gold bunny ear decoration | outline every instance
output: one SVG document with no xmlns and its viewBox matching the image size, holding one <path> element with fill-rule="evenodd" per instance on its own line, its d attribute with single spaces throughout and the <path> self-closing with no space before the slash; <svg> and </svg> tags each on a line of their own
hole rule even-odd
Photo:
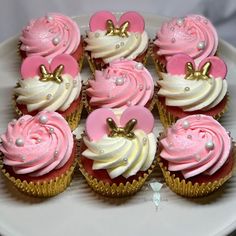
<svg viewBox="0 0 236 236">
<path fill-rule="evenodd" d="M 206 80 L 210 78 L 209 74 L 211 66 L 211 62 L 206 62 L 199 71 L 194 69 L 192 63 L 190 62 L 189 61 L 186 65 L 186 74 L 185 79 L 190 80 Z"/>
<path fill-rule="evenodd" d="M 117 29 L 114 25 L 113 21 L 109 19 L 108 21 L 107 19 L 106 25 L 107 31 L 106 35 L 113 36 L 117 36 L 115 35 L 122 37 L 128 37 L 128 33 L 127 32 L 129 27 L 129 23 L 130 22 L 126 21 L 119 27 Z"/>
<path fill-rule="evenodd" d="M 40 70 L 41 74 L 40 81 L 46 82 L 49 81 L 54 81 L 58 83 L 62 83 L 63 81 L 62 77 L 61 76 L 64 69 L 64 66 L 63 65 L 59 65 L 54 71 L 53 73 L 48 72 L 45 66 L 44 65 L 40 65 Z"/>
<path fill-rule="evenodd" d="M 109 117 L 108 119 L 107 117 L 107 124 L 110 130 L 109 137 L 117 137 L 119 136 L 129 138 L 131 139 L 135 137 L 135 135 L 133 131 L 132 131 L 136 124 L 137 124 L 137 120 L 136 119 L 132 119 L 128 121 L 124 127 L 118 127 L 113 119 Z"/>
</svg>

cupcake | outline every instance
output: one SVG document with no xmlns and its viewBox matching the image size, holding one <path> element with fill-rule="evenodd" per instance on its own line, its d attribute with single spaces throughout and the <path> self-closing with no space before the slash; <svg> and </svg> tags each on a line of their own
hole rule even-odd
<svg viewBox="0 0 236 236">
<path fill-rule="evenodd" d="M 203 16 L 199 15 L 189 15 L 183 18 L 172 18 L 171 20 L 164 22 L 157 34 L 156 38 L 153 44 L 153 57 L 156 68 L 159 75 L 160 76 L 159 72 L 166 72 L 166 64 L 169 59 L 176 54 L 181 53 L 188 54 L 194 60 L 197 65 L 203 60 L 207 57 L 215 55 L 217 50 L 218 44 L 218 36 L 216 30 L 212 24 L 208 19 Z"/>
<path fill-rule="evenodd" d="M 227 67 L 223 60 L 214 56 L 205 58 L 204 60 L 200 62 L 199 66 L 196 66 L 193 59 L 189 56 L 185 54 L 177 54 L 168 60 L 167 65 L 167 73 L 160 73 L 163 79 L 156 82 L 159 84 L 158 99 L 157 104 L 162 124 L 167 127 L 178 119 L 190 115 L 199 113 L 211 116 L 218 120 L 223 115 L 227 108 L 228 101 L 227 88 L 227 82 L 225 78 L 227 73 Z"/>
<path fill-rule="evenodd" d="M 82 141 L 81 148 L 81 157 L 79 163 L 80 169 L 92 189 L 100 194 L 110 197 L 122 197 L 134 194 L 142 187 L 145 181 L 155 166 L 156 138 L 153 133 L 154 119 L 150 111 L 142 106 L 134 106 L 126 109 L 120 117 L 116 116 L 111 109 L 103 108 L 98 109 L 92 112 L 88 117 L 85 124 L 85 134 Z"/>
<path fill-rule="evenodd" d="M 151 75 L 148 70 L 144 67 L 142 63 L 130 60 L 117 60 L 112 62 L 111 62 L 107 68 L 101 71 L 97 70 L 95 72 L 94 78 L 88 81 L 88 85 L 85 96 L 86 106 L 89 112 L 92 110 L 99 108 L 107 108 L 118 109 L 123 110 L 130 106 L 138 105 L 142 106 L 146 106 L 148 109 L 152 110 L 155 104 L 154 84 L 153 79 Z"/>
<path fill-rule="evenodd" d="M 21 79 L 19 79 L 18 84 L 14 90 L 14 101 L 16 112 L 20 115 L 24 115 L 28 114 L 33 115 L 37 114 L 40 110 L 53 111 L 58 111 L 67 121 L 73 131 L 78 125 L 83 106 L 80 94 L 81 92 L 81 79 L 76 60 L 70 55 L 65 54 L 55 57 L 50 63 L 44 58 L 40 56 L 35 56 L 27 57 L 23 62 L 21 66 Z"/>
<path fill-rule="evenodd" d="M 88 62 L 93 73 L 96 69 L 100 70 L 106 66 L 106 65 L 114 60 L 118 59 L 123 58 L 134 60 L 141 62 L 145 64 L 148 54 L 148 47 L 149 41 L 147 33 L 145 30 L 145 24 L 144 20 L 142 16 L 136 12 L 131 11 L 127 12 L 120 16 L 119 21 L 110 11 L 102 11 L 94 13 L 91 18 L 89 24 L 90 28 L 85 39 L 86 44 L 85 47 L 87 54 Z"/>
<path fill-rule="evenodd" d="M 26 194 L 38 197 L 48 197 L 56 195 L 65 190 L 71 181 L 73 172 L 76 164 L 76 148 L 71 131 L 67 123 L 61 115 L 55 112 L 50 112 L 42 111 L 35 116 L 27 115 L 20 117 L 20 118 L 9 123 L 5 134 L 1 135 L 1 141 L 0 150 L 3 154 L 0 165 L 3 173 L 7 178 L 17 189 Z"/>
<path fill-rule="evenodd" d="M 82 67 L 83 54 L 83 44 L 82 39 L 79 28 L 76 22 L 70 18 L 66 16 L 59 13 L 48 13 L 45 17 L 41 17 L 37 19 L 31 20 L 29 24 L 25 26 L 21 33 L 19 40 L 19 48 L 20 54 L 22 58 L 33 56 L 40 56 L 45 57 L 49 62 L 55 57 L 62 54 L 68 54 L 72 56 L 79 62 L 80 68 Z"/>
<path fill-rule="evenodd" d="M 233 171 L 235 151 L 232 147 L 232 141 L 224 127 L 221 126 L 220 123 L 209 116 L 199 114 L 197 115 L 192 115 L 179 120 L 170 128 L 167 129 L 166 133 L 160 139 L 160 166 L 167 184 L 171 190 L 180 195 L 187 197 L 198 197 L 207 195 L 221 187 L 231 176 Z"/>
</svg>

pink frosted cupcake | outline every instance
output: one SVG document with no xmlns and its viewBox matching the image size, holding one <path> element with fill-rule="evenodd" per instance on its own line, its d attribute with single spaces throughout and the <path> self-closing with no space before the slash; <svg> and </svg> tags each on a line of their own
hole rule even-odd
<svg viewBox="0 0 236 236">
<path fill-rule="evenodd" d="M 127 12 L 120 16 L 119 21 L 112 13 L 108 11 L 100 11 L 91 16 L 89 24 L 90 28 L 85 39 L 86 44 L 85 49 L 87 53 L 88 60 L 90 67 L 93 73 L 96 69 L 100 70 L 106 66 L 106 65 L 114 60 L 122 58 L 134 60 L 141 62 L 145 64 L 147 59 L 148 53 L 149 38 L 145 29 L 145 23 L 143 17 L 139 13 L 132 11 Z"/>
<path fill-rule="evenodd" d="M 232 175 L 233 171 L 235 151 L 232 147 L 232 141 L 228 133 L 221 124 L 209 116 L 197 114 L 199 115 L 192 115 L 179 120 L 160 137 L 160 165 L 166 182 L 170 189 L 176 193 L 188 197 L 198 197 L 206 195 L 216 190 L 224 184 Z"/>
<path fill-rule="evenodd" d="M 216 30 L 212 24 L 208 19 L 203 16 L 199 15 L 189 15 L 182 18 L 172 18 L 171 20 L 164 22 L 157 34 L 156 38 L 153 45 L 153 56 L 158 72 L 165 72 L 167 62 L 169 58 L 176 54 L 180 53 L 184 53 L 188 55 L 193 58 L 196 64 L 198 64 L 207 57 L 215 55 L 217 50 L 218 44 L 218 36 Z"/>
<path fill-rule="evenodd" d="M 154 94 L 154 84 L 153 79 L 151 75 L 147 69 L 142 64 L 135 61 L 127 60 L 117 60 L 112 62 L 111 62 L 107 68 L 101 71 L 96 70 L 95 72 L 94 79 L 89 80 L 89 85 L 86 91 L 86 95 L 87 106 L 89 111 L 99 108 L 111 108 L 116 109 L 123 110 L 130 106 L 141 105 L 139 106 L 144 106 L 152 110 L 155 103 Z"/>
<path fill-rule="evenodd" d="M 195 64 L 193 59 L 189 56 L 185 54 L 177 54 L 169 59 L 166 67 L 167 73 L 161 73 L 162 79 L 157 81 L 159 87 L 157 104 L 162 124 L 166 127 L 170 125 L 180 118 L 194 114 L 202 114 L 209 115 L 218 120 L 224 114 L 227 109 L 228 101 L 227 89 L 228 85 L 226 78 L 227 71 L 227 67 L 223 60 L 218 57 L 211 57 L 205 58 L 197 67 Z"/>
<path fill-rule="evenodd" d="M 55 112 L 47 112 L 43 111 L 35 116 L 26 115 L 9 123 L 5 134 L 1 135 L 1 140 L 0 151 L 4 154 L 0 164 L 4 174 L 16 188 L 25 193 L 31 195 L 38 197 L 48 197 L 53 196 L 65 190 L 70 183 L 76 162 L 76 145 L 74 143 L 72 134 L 68 125 L 62 116 Z"/>
<path fill-rule="evenodd" d="M 41 17 L 30 21 L 30 23 L 22 30 L 20 38 L 20 54 L 23 58 L 31 56 L 40 56 L 45 57 L 49 62 L 56 56 L 63 54 L 69 54 L 73 56 L 80 64 L 80 69 L 82 65 L 83 51 L 83 44 L 79 28 L 76 22 L 70 18 L 66 16 L 59 13 L 48 13 L 45 17 Z"/>
</svg>

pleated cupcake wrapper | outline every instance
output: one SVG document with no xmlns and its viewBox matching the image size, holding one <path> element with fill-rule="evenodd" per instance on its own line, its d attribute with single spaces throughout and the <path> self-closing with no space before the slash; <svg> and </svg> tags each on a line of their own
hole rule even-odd
<svg viewBox="0 0 236 236">
<path fill-rule="evenodd" d="M 160 120 L 165 129 L 166 128 L 170 126 L 178 120 L 180 118 L 175 117 L 173 114 L 166 110 L 166 109 L 158 99 L 157 100 L 156 104 L 158 109 L 159 115 Z M 229 95 L 227 92 L 227 100 L 226 105 L 222 111 L 221 111 L 217 114 L 212 117 L 216 120 L 219 120 L 228 109 L 229 103 Z M 198 113 L 201 114 L 201 112 Z"/>
<path fill-rule="evenodd" d="M 142 176 L 138 177 L 131 182 L 127 181 L 126 183 L 121 183 L 118 185 L 115 183 L 111 184 L 103 182 L 103 181 L 96 178 L 87 173 L 87 172 L 84 168 L 82 163 L 80 159 L 79 159 L 78 163 L 80 171 L 85 178 L 88 184 L 92 189 L 93 191 L 106 197 L 114 198 L 118 198 L 125 197 L 133 195 L 139 191 L 141 189 L 145 182 L 152 172 L 157 165 L 157 160 L 155 159 L 152 164 L 149 168 Z M 81 157 L 81 144 L 82 140 L 81 138 L 78 142 L 79 148 L 80 149 L 79 154 Z"/>
<path fill-rule="evenodd" d="M 84 50 L 83 53 L 81 56 L 77 61 L 80 71 L 82 70 L 83 63 L 84 61 L 84 56 L 85 58 L 84 54 Z M 22 57 L 21 58 L 20 48 L 22 43 L 19 41 L 18 40 L 17 47 L 17 54 L 21 59 Z"/>
<path fill-rule="evenodd" d="M 151 174 L 156 164 L 155 160 L 151 167 L 144 173 L 142 177 L 138 177 L 138 179 L 131 182 L 121 183 L 118 186 L 116 183 L 110 184 L 97 179 L 87 173 L 83 166 L 81 162 L 79 160 L 79 167 L 81 172 L 86 179 L 87 182 L 90 187 L 96 192 L 104 196 L 108 197 L 112 197 L 116 198 L 129 196 L 134 194 L 140 190 L 144 184 L 149 175 Z"/>
<path fill-rule="evenodd" d="M 162 74 L 160 73 L 165 73 L 166 71 L 166 66 L 162 63 L 159 61 L 158 62 L 158 58 L 155 55 L 153 49 L 154 45 L 153 42 L 151 42 L 149 47 L 150 49 L 150 53 L 152 60 L 153 60 L 156 72 L 160 80 L 161 78 L 162 80 Z"/>
<path fill-rule="evenodd" d="M 85 52 L 85 55 L 87 59 L 90 69 L 93 74 L 95 73 L 95 70 L 102 70 L 102 68 L 108 63 L 104 63 L 103 61 L 99 64 L 97 65 L 95 61 L 97 60 L 95 58 L 94 60 L 88 52 Z M 146 49 L 145 55 L 142 60 L 141 63 L 145 66 L 146 64 L 151 51 L 150 52 L 150 48 L 148 45 L 147 51 Z"/>
<path fill-rule="evenodd" d="M 34 181 L 27 182 L 26 180 L 22 180 L 14 177 L 9 174 L 5 168 L 4 170 L 3 160 L 3 156 L 1 153 L 0 160 L 0 170 L 1 168 L 3 174 L 17 189 L 25 194 L 36 197 L 43 198 L 51 197 L 56 195 L 62 192 L 70 185 L 76 165 L 77 165 L 77 161 L 76 157 L 72 165 L 66 172 L 61 175 L 54 178 L 48 181 L 38 181 L 32 182 Z M 77 142 L 75 142 L 75 145 L 77 145 Z"/>
<path fill-rule="evenodd" d="M 184 197 L 194 198 L 195 197 L 202 197 L 207 195 L 215 191 L 221 187 L 233 174 L 233 172 L 235 172 L 236 149 L 235 142 L 233 142 L 233 148 L 232 153 L 234 161 L 234 166 L 229 174 L 223 177 L 218 180 L 211 182 L 204 183 L 198 184 L 200 183 L 194 183 L 194 184 L 190 181 L 183 179 L 182 180 L 178 177 L 177 177 L 169 171 L 168 171 L 166 166 L 161 162 L 161 159 L 159 155 L 158 160 L 158 162 L 160 167 L 163 174 L 164 179 L 168 187 L 175 193 Z"/>
<path fill-rule="evenodd" d="M 63 115 L 63 116 L 67 122 L 70 127 L 72 131 L 76 129 L 78 126 L 80 121 L 83 108 L 83 102 L 81 101 L 77 108 L 73 112 L 66 116 Z M 21 116 L 23 116 L 23 114 L 19 108 L 18 107 L 16 101 L 16 96 L 13 94 L 12 98 L 12 102 L 13 106 L 15 109 L 16 114 L 20 117 Z M 15 88 L 19 86 L 17 84 L 17 86 Z"/>
<path fill-rule="evenodd" d="M 82 100 L 84 104 L 84 106 L 88 113 L 91 113 L 94 109 L 90 106 L 88 98 L 88 94 L 87 96 L 86 91 L 88 89 L 89 85 L 87 84 L 83 84 L 82 89 Z M 144 106 L 147 108 L 151 111 L 153 111 L 155 109 L 157 101 L 157 92 L 158 90 L 156 86 L 154 88 L 153 98 L 148 102 L 148 106 Z"/>
</svg>

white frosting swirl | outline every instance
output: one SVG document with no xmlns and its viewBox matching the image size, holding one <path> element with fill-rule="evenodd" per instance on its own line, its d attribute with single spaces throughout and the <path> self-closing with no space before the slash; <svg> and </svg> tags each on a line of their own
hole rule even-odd
<svg viewBox="0 0 236 236">
<path fill-rule="evenodd" d="M 184 111 L 185 111 L 208 110 L 214 107 L 220 103 L 226 95 L 227 91 L 227 81 L 219 77 L 215 78 L 211 77 L 207 80 L 189 80 L 185 79 L 185 75 L 174 75 L 170 74 L 162 73 L 163 80 L 159 80 L 158 83 L 160 85 L 160 89 L 157 95 L 165 97 L 165 104 L 168 106 L 173 106 L 180 107 Z"/>
<path fill-rule="evenodd" d="M 58 111 L 64 111 L 69 108 L 72 102 L 76 100 L 79 97 L 81 89 L 81 79 L 80 74 L 74 78 L 68 74 L 62 74 L 62 83 L 57 83 L 53 81 L 49 81 L 45 82 L 39 80 L 39 76 L 35 76 L 35 77 L 24 80 L 19 80 L 20 87 L 16 88 L 15 92 L 17 96 L 16 102 L 19 104 L 23 104 L 27 106 L 27 110 L 30 112 L 37 110 Z"/>
<path fill-rule="evenodd" d="M 141 33 L 135 32 L 128 32 L 128 37 L 112 36 L 106 35 L 106 31 L 99 30 L 94 32 L 88 32 L 86 40 L 87 45 L 84 50 L 91 51 L 91 58 L 102 58 L 105 63 L 109 63 L 113 60 L 123 58 L 130 59 L 134 59 L 141 54 L 147 50 L 148 46 L 148 36 L 145 31 Z"/>
<path fill-rule="evenodd" d="M 156 139 L 153 133 L 146 134 L 143 130 L 134 130 L 135 138 L 131 139 L 128 139 L 124 137 L 109 137 L 106 135 L 101 139 L 97 141 L 89 141 L 86 135 L 83 140 L 87 148 L 82 154 L 85 157 L 93 160 L 93 170 L 106 169 L 109 175 L 112 179 L 117 177 L 121 175 L 127 178 L 135 174 L 139 171 L 146 171 L 151 165 L 154 159 L 156 151 Z"/>
</svg>

